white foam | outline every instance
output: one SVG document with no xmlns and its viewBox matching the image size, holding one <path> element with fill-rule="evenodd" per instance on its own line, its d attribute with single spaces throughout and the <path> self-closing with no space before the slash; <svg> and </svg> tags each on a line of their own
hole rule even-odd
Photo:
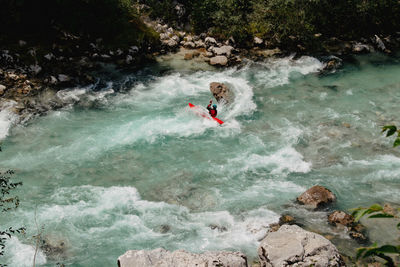
<svg viewBox="0 0 400 267">
<path fill-rule="evenodd" d="M 4 139 L 8 134 L 10 129 L 14 123 L 18 120 L 18 116 L 14 113 L 13 114 L 12 109 L 17 103 L 14 101 L 7 101 L 9 102 L 4 102 L 0 104 L 0 141 Z"/>
<path fill-rule="evenodd" d="M 18 238 L 13 237 L 6 242 L 6 250 L 5 257 L 9 259 L 9 262 L 5 262 L 10 266 L 17 267 L 23 267 L 32 266 L 35 253 L 35 247 L 32 245 L 25 244 L 21 242 Z M 35 261 L 37 265 L 41 265 L 46 264 L 46 258 L 43 252 L 39 249 L 37 253 Z"/>
<path fill-rule="evenodd" d="M 259 71 L 254 76 L 260 81 L 267 87 L 273 87 L 281 85 L 288 84 L 291 76 L 295 74 L 307 75 L 307 74 L 319 72 L 323 68 L 323 64 L 318 59 L 308 56 L 304 56 L 294 61 L 293 56 L 292 56 L 280 59 L 273 58 L 268 60 L 264 63 L 260 63 L 259 62 L 260 66 L 264 66 L 264 69 Z"/>
<path fill-rule="evenodd" d="M 298 152 L 291 146 L 287 146 L 269 155 L 249 154 L 242 155 L 238 157 L 231 160 L 232 164 L 242 167 L 240 169 L 242 172 L 252 170 L 256 170 L 260 168 L 272 168 L 271 173 L 276 174 L 286 175 L 293 172 L 308 173 L 311 169 L 311 163 L 304 161 L 303 155 Z"/>
</svg>

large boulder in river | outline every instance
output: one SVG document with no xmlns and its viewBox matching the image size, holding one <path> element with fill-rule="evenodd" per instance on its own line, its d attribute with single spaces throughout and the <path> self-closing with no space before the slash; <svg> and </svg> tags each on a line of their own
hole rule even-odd
<svg viewBox="0 0 400 267">
<path fill-rule="evenodd" d="M 211 251 L 200 254 L 189 253 L 183 250 L 179 250 L 172 252 L 160 248 L 149 251 L 145 250 L 130 250 L 118 258 L 118 267 L 152 267 L 156 266 L 163 267 L 171 266 L 178 267 L 186 267 L 190 266 L 195 267 L 217 266 L 226 267 L 247 267 L 247 258 L 243 253 L 239 252 L 217 251 Z"/>
<path fill-rule="evenodd" d="M 301 266 L 311 266 L 330 267 L 345 266 L 337 249 L 329 240 L 318 234 L 307 231 L 296 225 L 282 225 L 277 232 L 269 232 L 261 242 L 258 249 L 258 254 L 261 266 L 266 267 Z"/>
<path fill-rule="evenodd" d="M 312 187 L 302 194 L 297 198 L 297 201 L 301 204 L 312 207 L 315 209 L 318 208 L 335 201 L 336 199 L 335 195 L 329 190 L 326 188 L 322 186 L 317 185 Z"/>
<path fill-rule="evenodd" d="M 210 90 L 214 97 L 219 103 L 222 101 L 229 103 L 231 100 L 231 92 L 227 86 L 223 83 L 213 82 L 211 83 L 210 84 Z"/>
<path fill-rule="evenodd" d="M 226 66 L 228 64 L 228 60 L 226 56 L 217 56 L 210 58 L 210 64 L 216 66 Z"/>
</svg>

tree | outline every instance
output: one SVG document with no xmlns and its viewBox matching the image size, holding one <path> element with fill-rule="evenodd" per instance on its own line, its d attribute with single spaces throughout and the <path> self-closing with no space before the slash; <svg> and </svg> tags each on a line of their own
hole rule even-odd
<svg viewBox="0 0 400 267">
<path fill-rule="evenodd" d="M 8 212 L 15 209 L 19 206 L 19 200 L 18 196 L 14 196 L 11 194 L 13 190 L 22 184 L 22 182 L 16 182 L 18 183 L 11 182 L 11 177 L 15 172 L 11 170 L 7 170 L 6 172 L 0 172 L 0 212 L 3 213 Z M 0 229 L 0 256 L 4 256 L 5 241 L 6 243 L 7 238 L 11 238 L 11 236 L 17 233 L 24 233 L 25 229 L 22 227 L 15 230 L 12 226 L 7 229 Z M 5 265 L 0 264 L 1 267 Z"/>
</svg>

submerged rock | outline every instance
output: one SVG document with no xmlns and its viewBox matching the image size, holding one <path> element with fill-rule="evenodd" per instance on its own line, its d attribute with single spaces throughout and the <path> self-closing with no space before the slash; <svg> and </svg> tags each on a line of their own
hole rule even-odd
<svg viewBox="0 0 400 267">
<path fill-rule="evenodd" d="M 118 258 L 118 267 L 134 267 L 138 266 L 142 267 L 165 266 L 183 267 L 190 266 L 202 266 L 237 267 L 247 267 L 247 258 L 243 253 L 239 252 L 217 251 L 211 251 L 200 254 L 196 254 L 184 251 L 185 250 L 179 250 L 172 252 L 160 248 L 149 251 L 143 250 L 130 250 Z"/>
<path fill-rule="evenodd" d="M 332 266 L 345 266 L 337 249 L 329 240 L 318 234 L 307 231 L 296 225 L 282 225 L 278 231 L 274 232 L 269 232 L 260 244 L 258 251 L 261 266 L 265 267 L 270 266 L 270 267 L 295 266 L 319 266 L 323 267 Z"/>
<path fill-rule="evenodd" d="M 225 101 L 223 102 L 229 103 L 231 100 L 231 93 L 229 89 L 225 84 L 216 82 L 212 82 L 211 84 L 210 82 L 210 90 L 213 95 L 218 102 Z"/>
<path fill-rule="evenodd" d="M 298 197 L 297 200 L 300 204 L 309 206 L 315 209 L 336 201 L 336 197 L 335 196 L 331 191 L 326 188 L 322 186 L 317 185 L 312 187 Z"/>
</svg>

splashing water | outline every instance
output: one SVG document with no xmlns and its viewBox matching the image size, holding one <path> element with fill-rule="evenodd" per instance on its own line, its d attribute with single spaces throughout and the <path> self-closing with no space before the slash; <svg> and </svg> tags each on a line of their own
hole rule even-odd
<svg viewBox="0 0 400 267">
<path fill-rule="evenodd" d="M 309 57 L 276 59 L 260 63 L 250 63 L 242 69 L 187 71 L 170 69 L 162 75 L 147 75 L 130 74 L 126 78 L 136 81 L 127 90 L 117 90 L 117 81 L 109 81 L 103 90 L 97 91 L 92 88 L 73 88 L 57 93 L 61 100 L 74 105 L 36 119 L 26 126 L 17 125 L 9 132 L 12 119 L 5 109 L 0 112 L 0 136 L 3 140 L 3 151 L 0 155 L 1 167 L 16 169 L 16 178 L 25 184 L 16 191 L 21 198 L 21 206 L 10 216 L 0 219 L 1 225 L 25 226 L 28 232 L 26 237 L 15 237 L 8 242 L 5 258 L 10 267 L 31 265 L 33 242 L 29 237 L 35 234 L 34 216 L 44 228 L 43 239 L 63 242 L 64 246 L 54 254 L 41 247 L 37 263 L 44 266 L 54 266 L 57 262 L 73 266 L 93 266 L 114 265 L 118 256 L 130 249 L 152 249 L 160 247 L 198 252 L 209 250 L 240 250 L 255 259 L 259 240 L 264 236 L 270 223 L 276 222 L 282 213 L 291 212 L 307 225 L 329 233 L 325 212 L 312 213 L 291 203 L 301 193 L 313 184 L 321 184 L 331 189 L 338 197 L 337 207 L 343 209 L 385 201 L 400 202 L 399 183 L 400 152 L 391 148 L 391 140 L 379 136 L 379 126 L 391 122 L 399 124 L 396 110 L 400 94 L 400 68 L 396 59 L 389 60 L 376 55 L 358 58 L 358 65 L 350 64 L 337 73 L 323 76 L 315 74 L 324 66 L 317 59 Z M 206 106 L 211 96 L 208 83 L 215 81 L 227 83 L 235 95 L 233 103 L 218 106 L 218 117 L 226 122 L 222 125 L 195 115 L 186 105 L 190 103 Z M 337 240 L 347 238 L 341 233 L 337 233 Z"/>
</svg>

